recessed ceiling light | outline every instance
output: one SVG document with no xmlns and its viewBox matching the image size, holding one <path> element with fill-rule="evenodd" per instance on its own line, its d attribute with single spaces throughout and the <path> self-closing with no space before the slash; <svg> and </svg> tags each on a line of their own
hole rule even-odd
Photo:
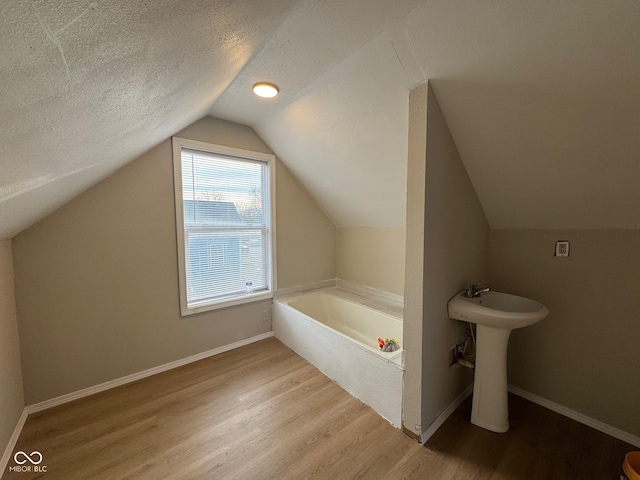
<svg viewBox="0 0 640 480">
<path fill-rule="evenodd" d="M 276 96 L 279 92 L 278 88 L 273 84 L 261 82 L 254 85 L 253 88 L 253 92 L 258 96 L 265 98 L 271 98 Z"/>
</svg>

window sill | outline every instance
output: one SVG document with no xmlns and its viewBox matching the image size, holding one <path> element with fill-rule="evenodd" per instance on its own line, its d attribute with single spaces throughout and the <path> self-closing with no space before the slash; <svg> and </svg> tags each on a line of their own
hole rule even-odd
<svg viewBox="0 0 640 480">
<path fill-rule="evenodd" d="M 222 300 L 214 303 L 205 302 L 195 303 L 190 306 L 181 306 L 181 316 L 188 316 L 194 314 L 226 308 L 255 302 L 274 298 L 272 292 L 261 292 L 253 294 L 226 300 Z"/>
</svg>

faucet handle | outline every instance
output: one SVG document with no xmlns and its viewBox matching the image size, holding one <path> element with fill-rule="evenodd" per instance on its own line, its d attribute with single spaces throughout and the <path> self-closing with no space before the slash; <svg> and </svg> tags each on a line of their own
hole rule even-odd
<svg viewBox="0 0 640 480">
<path fill-rule="evenodd" d="M 468 286 L 464 291 L 464 295 L 467 297 L 472 298 L 475 294 L 477 291 L 479 286 L 474 283 L 472 283 L 468 285 Z"/>
</svg>

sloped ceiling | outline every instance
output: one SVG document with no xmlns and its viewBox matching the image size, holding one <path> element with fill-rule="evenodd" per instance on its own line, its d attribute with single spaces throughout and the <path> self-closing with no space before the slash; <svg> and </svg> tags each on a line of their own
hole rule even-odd
<svg viewBox="0 0 640 480">
<path fill-rule="evenodd" d="M 607 2 L 592 0 L 556 2 L 373 0 L 329 1 L 258 0 L 230 1 L 38 1 L 11 0 L 0 2 L 0 141 L 0 238 L 12 236 L 162 140 L 206 114 L 253 126 L 306 187 L 338 226 L 400 226 L 404 224 L 406 172 L 408 89 L 430 79 L 492 228 L 640 228 L 640 3 L 633 0 Z M 278 84 L 282 95 L 263 102 L 250 93 L 251 84 L 265 80 Z"/>
<path fill-rule="evenodd" d="M 296 4 L 291 0 L 231 1 L 218 0 L 170 1 L 114 0 L 100 1 L 78 0 L 1 0 L 0 12 L 0 146 L 0 238 L 10 237 L 46 215 L 150 148 L 206 114 L 207 110 L 275 31 Z"/>
</svg>

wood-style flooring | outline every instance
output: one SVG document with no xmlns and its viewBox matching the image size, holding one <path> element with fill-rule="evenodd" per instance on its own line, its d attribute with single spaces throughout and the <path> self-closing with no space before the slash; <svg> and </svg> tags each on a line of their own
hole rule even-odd
<svg viewBox="0 0 640 480">
<path fill-rule="evenodd" d="M 449 418 L 424 447 L 411 440 L 278 341 L 272 338 L 58 407 L 29 416 L 14 451 L 41 452 L 46 473 L 5 471 L 3 479 L 91 480 L 148 479 L 378 479 L 609 479 L 618 480 L 624 453 L 634 447 L 515 396 L 510 397 L 511 431 L 506 434 L 489 433 L 470 424 L 468 400 Z"/>
</svg>

